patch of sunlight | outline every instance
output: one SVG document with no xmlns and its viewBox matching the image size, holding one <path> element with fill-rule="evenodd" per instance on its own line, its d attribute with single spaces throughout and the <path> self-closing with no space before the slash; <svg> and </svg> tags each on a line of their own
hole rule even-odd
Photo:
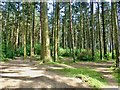
<svg viewBox="0 0 120 90">
<path fill-rule="evenodd" d="M 112 71 L 111 71 L 110 71 L 105 70 L 101 72 L 105 73 L 112 73 Z"/>
<path fill-rule="evenodd" d="M 0 89 L 7 87 L 11 87 L 15 88 L 18 87 L 21 81 L 22 80 L 12 79 L 7 79 L 7 80 L 6 82 L 6 78 L 2 78 L 2 82 L 0 82 Z"/>
<path fill-rule="evenodd" d="M 7 62 L 0 61 L 0 64 L 5 64 Z"/>
<path fill-rule="evenodd" d="M 28 83 L 31 83 L 33 81 L 27 80 L 22 82 Z"/>
<path fill-rule="evenodd" d="M 47 85 L 47 88 L 52 88 L 52 85 Z"/>
<path fill-rule="evenodd" d="M 111 73 L 113 72 L 108 69 L 110 68 L 94 68 L 96 69 L 91 69 L 99 72 L 105 72 L 108 73 L 106 72 Z"/>
<path fill-rule="evenodd" d="M 17 73 L 1 73 L 0 76 L 3 77 L 7 77 L 5 78 L 9 77 L 7 78 L 12 77 L 18 78 L 16 77 L 23 77 L 28 75 L 21 75 Z"/>
<path fill-rule="evenodd" d="M 48 66 L 48 68 L 53 69 L 63 69 L 63 67 L 59 67 L 55 66 L 57 67 L 53 66 Z"/>
<path fill-rule="evenodd" d="M 17 72 L 13 73 L 12 74 L 13 70 L 4 70 L 9 72 L 10 73 L 5 72 L 7 73 L 0 73 L 0 76 L 7 77 L 24 77 L 28 76 L 31 77 L 35 77 L 44 75 L 43 72 L 44 74 L 44 70 L 32 70 L 29 68 L 21 68 L 17 69 L 14 69 L 14 71 L 17 70 L 22 70 L 20 71 L 16 73 Z"/>
<path fill-rule="evenodd" d="M 20 72 L 21 75 L 29 76 L 30 77 L 34 77 L 43 76 L 44 75 L 44 71 L 43 70 L 39 71 L 41 70 L 31 70 L 27 69 L 23 72 Z"/>
<path fill-rule="evenodd" d="M 103 71 L 108 70 L 109 72 L 109 68 L 105 68 L 99 67 L 100 68 L 96 68 L 92 70 L 99 71 Z"/>
<path fill-rule="evenodd" d="M 113 75 L 102 75 L 104 76 L 111 79 L 113 78 Z"/>
<path fill-rule="evenodd" d="M 69 65 L 63 64 L 56 64 L 60 67 L 67 68 L 74 68 L 74 67 Z"/>
</svg>

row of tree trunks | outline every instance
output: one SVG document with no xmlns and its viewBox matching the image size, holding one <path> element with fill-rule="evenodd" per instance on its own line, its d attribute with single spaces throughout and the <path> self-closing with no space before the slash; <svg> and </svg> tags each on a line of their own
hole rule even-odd
<svg viewBox="0 0 120 90">
<path fill-rule="evenodd" d="M 51 28 L 48 24 L 47 2 L 40 2 L 40 9 L 41 7 L 40 14 L 40 19 L 41 24 L 38 26 L 35 24 L 40 22 L 35 22 L 37 21 L 35 15 L 37 11 L 36 6 L 39 4 L 31 3 L 24 3 L 26 2 L 20 3 L 6 3 L 7 8 L 5 8 L 7 12 L 3 12 L 6 13 L 3 18 L 2 24 L 4 29 L 2 29 L 4 48 L 4 53 L 7 54 L 7 49 L 10 45 L 12 51 L 17 51 L 17 48 L 22 47 L 24 51 L 24 59 L 26 59 L 28 54 L 28 50 L 26 51 L 28 45 L 30 45 L 30 53 L 31 59 L 34 55 L 34 45 L 39 42 L 41 45 L 41 58 L 44 62 L 51 61 L 51 56 L 52 55 L 54 57 L 54 61 L 58 61 L 58 51 L 59 43 L 62 48 L 66 49 L 69 47 L 71 51 L 71 54 L 73 58 L 74 63 L 75 61 L 75 48 L 80 50 L 81 52 L 81 49 L 91 50 L 92 52 L 92 58 L 94 61 L 95 51 L 99 49 L 100 55 L 100 59 L 102 60 L 104 55 L 105 59 L 109 53 L 110 52 L 112 52 L 112 59 L 116 58 L 116 65 L 118 68 L 119 64 L 119 42 L 118 37 L 119 37 L 118 33 L 118 29 L 117 12 L 117 4 L 115 3 L 111 3 L 112 6 L 111 9 L 107 7 L 106 6 L 107 3 L 103 2 L 101 4 L 102 14 L 100 11 L 100 3 L 98 3 L 97 12 L 94 13 L 94 6 L 92 1 L 90 7 L 86 8 L 87 7 L 86 3 L 81 3 L 79 7 L 78 5 L 79 11 L 76 12 L 78 13 L 73 13 L 77 10 L 72 10 L 72 2 L 71 0 L 69 4 L 68 2 L 65 6 L 64 17 L 60 16 L 60 8 L 62 8 L 62 5 L 58 2 L 54 3 L 54 4 L 53 8 L 55 8 L 55 10 L 53 9 L 53 15 L 52 20 L 53 18 L 52 25 L 52 31 L 49 30 L 48 31 L 48 27 Z M 49 31 L 52 32 L 52 41 L 51 45 L 52 47 L 52 52 L 50 56 L 50 54 L 49 32 Z M 12 14 L 9 10 L 10 5 L 18 9 L 12 10 L 15 9 L 11 7 Z M 36 27 L 40 27 L 40 30 L 36 31 Z M 63 35 L 59 34 L 59 33 L 60 29 L 62 34 Z M 107 13 L 112 16 L 107 16 L 107 14 L 105 13 Z M 61 30 L 60 25 L 62 25 L 62 30 Z M 89 15 L 89 11 L 90 9 L 91 13 Z M 60 23 L 61 18 L 62 18 L 62 22 Z M 39 34 L 41 34 L 40 37 L 38 38 Z M 99 26 L 95 26 L 96 23 Z M 41 31 L 40 33 L 37 32 Z M 14 54 L 14 52 L 11 53 Z"/>
</svg>

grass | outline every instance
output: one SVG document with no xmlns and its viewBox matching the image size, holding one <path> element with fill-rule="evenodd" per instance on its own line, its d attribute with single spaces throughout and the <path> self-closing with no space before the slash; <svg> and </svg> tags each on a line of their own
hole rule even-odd
<svg viewBox="0 0 120 90">
<path fill-rule="evenodd" d="M 120 85 L 120 68 L 116 68 L 116 69 L 111 68 L 112 71 L 113 69 L 113 75 L 115 79 L 116 80 L 117 80 L 119 87 Z"/>
<path fill-rule="evenodd" d="M 54 69 L 54 71 L 60 74 L 64 75 L 68 77 L 81 77 L 84 82 L 89 86 L 93 88 L 101 88 L 106 85 L 107 85 L 107 83 L 105 79 L 105 78 L 102 77 L 102 74 L 91 69 L 87 68 L 66 68 L 62 69 Z"/>
</svg>

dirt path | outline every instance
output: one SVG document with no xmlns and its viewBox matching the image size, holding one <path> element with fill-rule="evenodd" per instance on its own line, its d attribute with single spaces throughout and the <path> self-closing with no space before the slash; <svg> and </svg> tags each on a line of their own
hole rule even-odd
<svg viewBox="0 0 120 90">
<path fill-rule="evenodd" d="M 29 61 L 25 63 L 23 60 L 19 59 L 17 60 L 13 60 L 8 63 L 0 63 L 1 64 L 0 67 L 0 77 L 1 75 L 0 82 L 0 89 L 3 88 L 73 88 L 77 87 L 78 88 L 85 87 L 83 88 L 88 87 L 84 84 L 83 84 L 81 80 L 77 78 L 73 78 L 61 76 L 56 74 L 53 72 L 48 71 L 48 68 L 52 68 L 52 66 L 42 65 L 41 64 L 39 68 L 35 66 L 34 66 L 36 62 L 34 62 L 30 63 Z"/>
<path fill-rule="evenodd" d="M 58 65 L 43 65 L 35 66 L 37 62 L 29 62 L 29 60 L 28 59 L 26 63 L 20 58 L 17 58 L 17 60 L 13 60 L 8 62 L 9 63 L 0 63 L 1 64 L 0 67 L 0 89 L 3 88 L 88 88 L 88 86 L 83 83 L 81 79 L 77 78 L 75 78 L 65 77 L 57 74 L 54 72 L 48 70 L 51 68 L 72 68 L 85 67 L 89 67 L 96 70 L 97 71 L 102 73 L 104 77 L 106 77 L 109 83 L 109 85 L 108 87 L 112 86 L 112 88 L 115 87 L 117 87 L 117 82 L 113 79 L 112 74 L 113 73 L 109 71 L 109 68 L 112 64 L 112 62 L 102 63 L 84 62 L 80 62 L 73 64 L 70 65 L 60 64 L 60 66 Z"/>
</svg>

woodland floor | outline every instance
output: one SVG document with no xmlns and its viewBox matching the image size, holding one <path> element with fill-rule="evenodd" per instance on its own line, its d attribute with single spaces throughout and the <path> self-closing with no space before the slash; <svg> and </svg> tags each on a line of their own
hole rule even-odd
<svg viewBox="0 0 120 90">
<path fill-rule="evenodd" d="M 101 73 L 102 73 L 103 77 L 105 77 L 108 82 L 109 85 L 105 87 L 110 88 L 117 88 L 118 86 L 116 79 L 115 81 L 112 75 L 112 71 L 111 71 L 108 69 L 112 66 L 113 62 L 98 62 L 100 63 L 94 62 L 81 62 L 73 63 L 69 65 L 63 64 L 42 64 L 38 65 L 38 61 L 34 61 L 30 62 L 29 58 L 25 63 L 24 60 L 21 58 L 17 58 L 14 60 L 12 60 L 6 63 L 2 62 L 0 62 L 0 89 L 5 88 L 88 88 L 88 86 L 84 83 L 83 83 L 81 79 L 73 77 L 67 77 L 59 74 L 53 71 L 52 71 L 48 69 L 61 68 L 73 68 L 88 67 L 97 71 Z M 71 62 L 71 59 L 69 58 L 63 58 L 65 59 L 61 59 L 65 62 Z"/>
</svg>

